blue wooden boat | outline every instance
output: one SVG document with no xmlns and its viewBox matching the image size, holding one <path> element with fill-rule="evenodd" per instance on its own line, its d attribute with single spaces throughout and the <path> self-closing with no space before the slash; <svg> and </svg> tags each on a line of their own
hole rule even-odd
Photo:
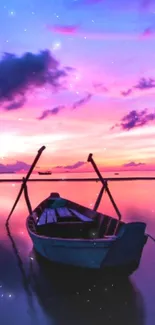
<svg viewBox="0 0 155 325">
<path fill-rule="evenodd" d="M 52 193 L 49 197 L 37 206 L 37 207 L 27 219 L 26 224 L 28 232 L 32 240 L 35 250 L 41 255 L 50 261 L 71 266 L 92 269 L 101 269 L 109 272 L 113 271 L 127 274 L 131 274 L 138 267 L 144 245 L 147 239 L 145 232 L 146 224 L 141 222 L 125 223 L 109 216 L 97 212 L 73 202 L 60 197 L 58 193 Z"/>
<path fill-rule="evenodd" d="M 41 147 L 27 175 L 24 179 L 19 193 L 7 220 L 6 225 L 8 225 L 9 220 L 24 189 L 25 197 L 29 212 L 29 215 L 26 221 L 26 226 L 33 243 L 35 250 L 42 256 L 48 260 L 59 264 L 83 269 L 100 270 L 103 272 L 124 274 L 129 275 L 135 271 L 138 267 L 140 262 L 143 249 L 148 237 L 145 233 L 146 224 L 142 222 L 136 222 L 126 223 L 122 221 L 122 217 L 109 189 L 107 181 L 103 178 L 96 165 L 93 159 L 93 154 L 89 155 L 88 160 L 92 165 L 102 184 L 101 189 L 93 209 L 88 208 L 64 198 L 57 193 L 52 193 L 32 211 L 26 184 L 29 177 L 41 154 L 45 147 Z M 99 212 L 98 209 L 104 190 L 108 195 L 110 200 L 119 218 L 117 219 Z"/>
</svg>

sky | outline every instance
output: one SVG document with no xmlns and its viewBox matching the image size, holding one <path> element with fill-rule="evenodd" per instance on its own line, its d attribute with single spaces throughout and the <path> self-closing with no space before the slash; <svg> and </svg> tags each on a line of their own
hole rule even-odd
<svg viewBox="0 0 155 325">
<path fill-rule="evenodd" d="M 154 53 L 155 47 L 155 0 L 131 0 L 127 2 L 123 0 L 29 0 L 1 0 L 0 7 L 1 28 L 0 33 L 0 171 L 13 170 L 17 172 L 28 169 L 38 150 L 43 145 L 47 146 L 37 166 L 42 170 L 47 169 L 58 171 L 68 170 L 73 171 L 84 171 L 93 169 L 86 163 L 89 152 L 92 152 L 98 164 L 106 170 L 127 169 L 136 169 L 155 170 L 155 105 L 154 101 L 155 81 Z"/>
</svg>

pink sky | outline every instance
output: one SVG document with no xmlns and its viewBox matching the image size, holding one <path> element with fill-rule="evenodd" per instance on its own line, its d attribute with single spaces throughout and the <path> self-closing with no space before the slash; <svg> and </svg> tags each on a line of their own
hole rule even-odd
<svg viewBox="0 0 155 325">
<path fill-rule="evenodd" d="M 34 82 L 22 88 L 22 94 L 15 89 L 12 99 L 5 101 L 1 95 L 0 130 L 0 165 L 14 164 L 18 161 L 31 164 L 38 149 L 43 145 L 47 146 L 38 164 L 41 169 L 51 169 L 57 166 L 73 165 L 80 161 L 85 162 L 89 153 L 92 152 L 98 164 L 107 170 L 124 168 L 123 165 L 132 162 L 143 165 L 134 165 L 132 170 L 145 169 L 155 169 L 155 130 L 154 126 L 155 118 L 154 93 L 155 87 L 154 46 L 154 35 L 153 23 L 155 9 L 150 1 L 142 1 L 140 7 L 131 3 L 131 8 L 125 9 L 121 0 L 120 4 L 117 9 L 114 3 L 109 6 L 106 1 L 93 1 L 89 7 L 87 3 L 74 8 L 61 7 L 56 4 L 47 3 L 42 11 L 38 9 L 30 18 L 29 23 L 25 12 L 16 3 L 16 8 L 12 8 L 16 14 L 10 14 L 7 18 L 10 25 L 4 32 L 2 43 L 4 52 L 13 53 L 22 59 L 25 52 L 29 51 L 33 55 L 37 55 L 39 51 L 48 49 L 50 55 L 60 62 L 60 68 L 56 67 L 55 71 L 69 67 L 74 68 L 67 71 L 67 76 L 60 78 L 60 83 L 66 89 L 57 89 L 55 93 L 49 83 L 34 86 Z M 91 170 L 91 166 L 83 165 L 73 171 Z M 4 62 L 3 57 L 0 58 L 0 74 Z M 52 18 L 49 16 L 49 6 L 52 6 Z M 150 9 L 146 11 L 141 10 L 145 5 Z M 130 115 L 133 110 L 135 115 L 131 121 Z M 24 31 L 22 27 L 22 21 L 24 21 Z M 33 40 L 31 33 L 33 27 Z M 14 104 L 14 110 L 10 107 Z M 6 11 L 3 16 L 6 18 Z"/>
</svg>

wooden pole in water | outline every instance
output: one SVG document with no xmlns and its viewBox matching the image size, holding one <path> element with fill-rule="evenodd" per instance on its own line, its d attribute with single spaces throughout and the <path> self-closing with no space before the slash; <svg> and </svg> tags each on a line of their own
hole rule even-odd
<svg viewBox="0 0 155 325">
<path fill-rule="evenodd" d="M 21 186 L 21 188 L 19 192 L 15 202 L 12 208 L 6 221 L 6 225 L 8 225 L 9 220 L 18 202 L 20 198 L 26 183 L 28 180 L 33 170 L 41 155 L 43 151 L 43 150 L 47 147 L 43 146 L 38 150 L 38 152 L 28 172 Z"/>
<path fill-rule="evenodd" d="M 101 190 L 100 191 L 94 206 L 93 210 L 96 211 L 97 211 L 98 208 L 102 198 L 105 188 L 105 186 L 102 186 Z"/>
<path fill-rule="evenodd" d="M 92 165 L 99 178 L 103 185 L 107 193 L 114 208 L 118 216 L 119 220 L 121 220 L 121 214 L 116 204 L 108 187 L 107 181 L 103 178 L 96 164 L 93 159 L 93 155 L 94 154 L 90 153 L 87 160 L 89 163 L 90 161 Z M 103 194 L 103 190 L 101 188 L 101 190 L 98 197 L 96 202 L 95 207 L 96 208 L 97 203 L 98 205 L 97 207 L 98 207 L 100 202 Z"/>
<path fill-rule="evenodd" d="M 28 193 L 27 184 L 25 183 L 24 189 L 24 193 L 25 199 L 28 209 L 30 216 L 32 213 L 32 209 L 29 197 Z M 25 178 L 23 178 L 23 183 L 25 180 Z"/>
</svg>

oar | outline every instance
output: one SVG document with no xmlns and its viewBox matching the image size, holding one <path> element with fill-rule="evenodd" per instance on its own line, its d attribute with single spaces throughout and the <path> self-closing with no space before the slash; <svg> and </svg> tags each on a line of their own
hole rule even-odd
<svg viewBox="0 0 155 325">
<path fill-rule="evenodd" d="M 21 186 L 21 188 L 19 192 L 15 202 L 12 208 L 6 221 L 6 225 L 8 225 L 9 220 L 18 202 L 20 198 L 26 183 L 28 180 L 33 170 L 41 155 L 43 151 L 43 150 L 47 147 L 43 146 L 38 150 L 38 152 L 28 172 Z"/>
<path fill-rule="evenodd" d="M 90 161 L 92 165 L 100 180 L 105 188 L 106 191 L 109 197 L 116 212 L 119 218 L 120 221 L 121 218 L 121 214 L 114 200 L 108 187 L 107 182 L 102 176 L 96 164 L 93 159 L 93 155 L 94 154 L 90 153 L 87 160 L 89 163 Z M 101 188 L 100 196 L 99 194 L 100 198 L 101 201 L 101 193 L 103 193 Z"/>
</svg>

